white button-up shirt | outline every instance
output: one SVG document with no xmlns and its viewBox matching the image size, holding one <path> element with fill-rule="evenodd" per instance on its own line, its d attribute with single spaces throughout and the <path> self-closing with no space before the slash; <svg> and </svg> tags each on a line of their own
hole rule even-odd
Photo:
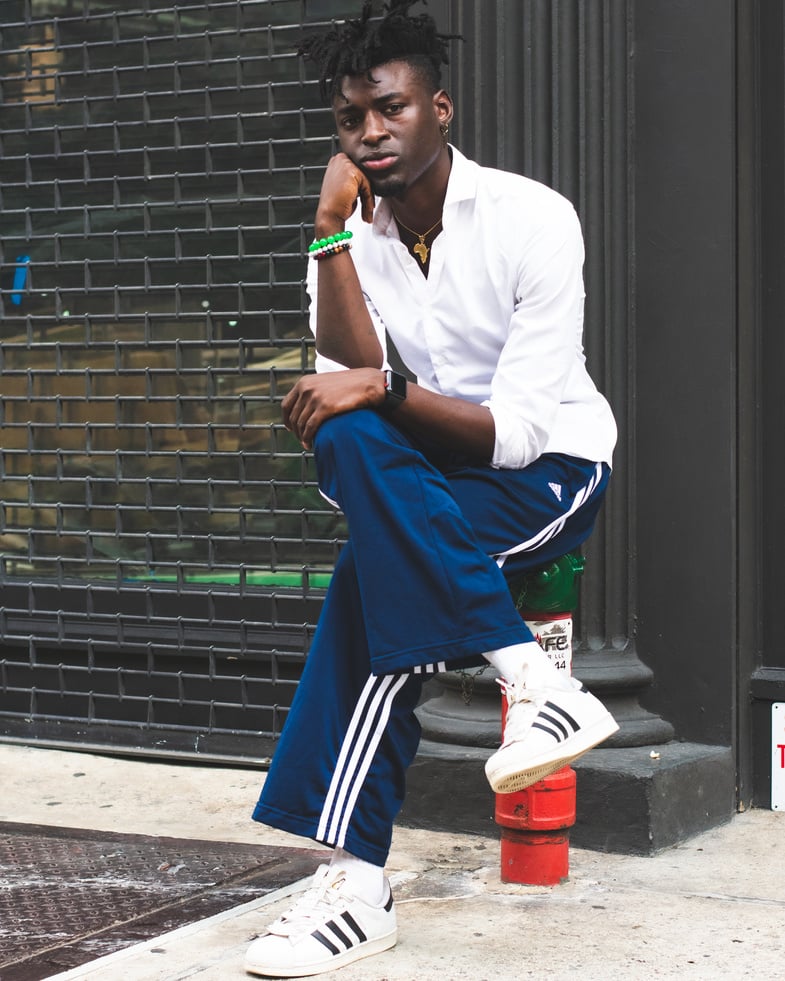
<svg viewBox="0 0 785 981">
<path fill-rule="evenodd" d="M 610 464 L 617 433 L 611 409 L 587 373 L 583 348 L 583 241 L 579 221 L 571 203 L 550 188 L 522 176 L 478 166 L 452 148 L 453 161 L 443 210 L 442 231 L 432 242 L 428 278 L 423 276 L 419 262 L 400 240 L 388 199 L 378 199 L 372 225 L 361 221 L 358 209 L 346 225 L 353 233 L 351 253 L 382 348 L 386 351 L 385 330 L 419 385 L 435 392 L 488 406 L 495 423 L 494 467 L 520 469 L 545 452 L 558 452 Z M 308 288 L 311 299 L 311 328 L 315 334 L 317 261 L 309 261 Z M 338 370 L 344 367 L 317 354 L 316 371 Z"/>
</svg>

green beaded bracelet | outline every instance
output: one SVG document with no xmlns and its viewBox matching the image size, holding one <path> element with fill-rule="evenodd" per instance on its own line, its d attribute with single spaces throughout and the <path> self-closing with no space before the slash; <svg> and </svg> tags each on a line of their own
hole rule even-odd
<svg viewBox="0 0 785 981">
<path fill-rule="evenodd" d="M 340 245 L 348 248 L 349 240 L 354 236 L 351 231 L 345 230 L 315 241 L 309 246 L 308 252 L 310 256 L 316 258 L 322 255 L 333 254 L 334 250 L 334 246 Z M 345 250 L 341 247 L 340 251 Z"/>
</svg>

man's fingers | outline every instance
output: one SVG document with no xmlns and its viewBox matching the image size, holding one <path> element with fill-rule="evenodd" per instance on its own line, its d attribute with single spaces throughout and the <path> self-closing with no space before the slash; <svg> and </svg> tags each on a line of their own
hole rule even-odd
<svg viewBox="0 0 785 981">
<path fill-rule="evenodd" d="M 282 401 L 283 417 L 284 424 L 290 430 L 306 449 L 310 449 L 314 435 L 318 426 L 315 422 L 315 416 L 318 411 L 318 400 L 305 379 L 301 379 Z"/>
<path fill-rule="evenodd" d="M 292 413 L 290 420 L 290 429 L 305 449 L 310 450 L 318 425 L 316 421 L 317 411 L 315 407 L 310 401 L 302 400 L 298 405 L 296 411 Z"/>
<path fill-rule="evenodd" d="M 297 398 L 296 385 L 282 400 L 281 404 L 282 420 L 287 429 L 291 429 L 291 414 L 296 404 Z"/>
<path fill-rule="evenodd" d="M 306 449 L 310 451 L 318 426 L 315 422 L 315 418 L 312 412 L 306 420 L 302 420 L 302 425 L 298 437 L 302 445 Z"/>
<path fill-rule="evenodd" d="M 305 400 L 303 392 L 303 381 L 302 378 L 284 398 L 281 403 L 283 420 L 285 427 L 296 434 L 299 440 L 299 434 L 298 430 L 301 424 L 301 417 Z"/>
<path fill-rule="evenodd" d="M 361 203 L 361 215 L 363 220 L 367 223 L 372 223 L 375 204 L 374 195 L 368 182 L 363 175 L 359 184 L 358 191 Z"/>
<path fill-rule="evenodd" d="M 323 177 L 319 208 L 326 216 L 334 216 L 337 221 L 345 221 L 354 213 L 359 198 L 363 221 L 371 222 L 374 208 L 374 197 L 368 180 L 346 154 L 340 152 L 329 160 Z"/>
</svg>

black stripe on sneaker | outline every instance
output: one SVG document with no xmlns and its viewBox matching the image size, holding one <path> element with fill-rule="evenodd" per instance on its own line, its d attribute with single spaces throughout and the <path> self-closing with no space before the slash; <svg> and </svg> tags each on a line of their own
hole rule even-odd
<svg viewBox="0 0 785 981">
<path fill-rule="evenodd" d="M 568 739 L 582 728 L 572 716 L 555 703 L 546 700 L 544 707 L 540 710 L 531 728 L 536 728 L 549 734 L 559 743 Z M 564 723 L 571 727 L 574 731 L 570 732 Z"/>
<path fill-rule="evenodd" d="M 393 896 L 391 891 L 389 897 L 385 904 L 384 908 L 386 912 L 390 912 L 393 906 Z"/>
<path fill-rule="evenodd" d="M 342 931 L 335 921 L 331 920 L 325 924 L 325 927 L 331 931 L 345 946 L 347 950 L 353 946 L 354 946 L 354 941 Z"/>
<path fill-rule="evenodd" d="M 535 728 L 543 731 L 554 738 L 557 743 L 563 742 L 567 735 L 562 735 L 552 727 L 548 725 L 545 725 L 537 721 L 532 723 L 531 729 Z"/>
<path fill-rule="evenodd" d="M 340 949 L 334 944 L 318 930 L 316 930 L 310 935 L 315 939 L 321 943 L 334 955 L 341 953 Z"/>
<path fill-rule="evenodd" d="M 558 718 L 542 710 L 541 710 L 537 717 L 538 721 L 542 723 L 548 723 L 560 731 L 563 739 L 568 738 L 570 734 L 567 729 Z"/>
<path fill-rule="evenodd" d="M 367 938 L 363 931 L 348 911 L 344 911 L 341 915 L 342 918 L 355 934 L 360 942 L 365 942 Z"/>
<path fill-rule="evenodd" d="M 557 704 L 546 700 L 545 707 L 559 713 L 573 729 L 576 733 L 581 728 L 574 718 Z"/>
</svg>

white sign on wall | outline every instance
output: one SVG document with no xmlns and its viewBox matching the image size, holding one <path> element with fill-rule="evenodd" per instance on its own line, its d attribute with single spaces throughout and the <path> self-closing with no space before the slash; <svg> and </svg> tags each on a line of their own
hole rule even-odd
<svg viewBox="0 0 785 981">
<path fill-rule="evenodd" d="M 771 791 L 771 810 L 785 810 L 785 702 L 772 703 L 771 731 L 772 735 L 772 768 Z"/>
</svg>

